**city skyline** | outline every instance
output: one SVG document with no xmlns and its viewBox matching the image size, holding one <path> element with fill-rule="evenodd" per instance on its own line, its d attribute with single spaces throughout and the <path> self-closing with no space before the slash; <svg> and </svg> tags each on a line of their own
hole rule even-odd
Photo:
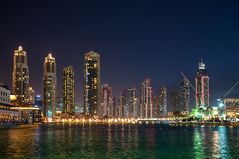
<svg viewBox="0 0 239 159">
<path fill-rule="evenodd" d="M 191 94 L 194 94 L 191 89 L 188 90 L 192 93 L 189 93 L 190 99 L 191 97 L 190 101 L 194 101 L 189 104 L 189 109 L 191 109 L 198 105 L 197 104 L 195 101 L 196 101 Z M 198 71 L 201 70 L 206 70 L 205 67 L 205 63 L 203 63 L 202 58 L 201 60 L 198 64 Z M 152 99 L 154 96 L 161 95 L 156 91 L 161 87 L 165 85 L 162 85 L 161 84 L 159 88 L 153 88 L 152 86 Z M 182 82 L 181 85 L 179 80 L 178 82 L 178 86 L 171 90 L 171 92 L 174 92 L 175 90 L 180 91 L 180 89 Z M 23 51 L 23 47 L 22 46 L 18 46 L 18 50 L 13 51 L 16 52 L 17 52 L 21 51 L 25 53 L 26 59 L 27 59 L 26 51 Z M 85 59 L 87 54 L 93 54 L 97 53 L 93 51 L 89 51 L 89 52 L 84 53 Z M 123 87 L 118 95 L 113 95 L 113 96 L 118 98 L 124 89 Z M 59 97 L 64 97 L 64 93 L 62 94 L 58 95 L 60 94 L 56 93 L 56 98 Z M 62 91 L 64 92 L 64 89 L 58 88 L 57 86 L 56 91 L 57 92 Z M 182 81 L 184 80 L 188 80 L 183 73 L 183 76 L 181 77 Z M 169 110 L 171 111 L 174 109 L 171 103 L 170 102 Z M 43 91 L 40 93 L 35 95 L 40 95 L 43 97 L 44 96 L 44 92 Z M 194 81 L 189 81 L 189 83 L 190 83 L 196 87 L 196 81 L 195 83 L 191 83 Z M 29 75 L 27 75 L 28 85 L 31 86 L 31 84 L 29 84 Z M 62 77 L 60 74 L 60 79 L 63 79 L 64 81 L 64 74 Z M 67 66 L 63 68 L 63 70 L 68 67 L 73 67 L 71 66 Z M 58 79 L 56 75 L 56 83 L 58 83 Z M 83 100 L 81 103 L 83 107 L 84 105 Z M 15 61 L 15 54 L 17 53 L 14 53 L 14 60 L 12 61 Z M 50 54 L 49 52 L 48 56 L 52 56 L 51 52 Z M 29 67 L 27 64 L 28 71 L 29 73 Z M 57 69 L 58 68 L 53 68 L 57 70 L 55 71 L 58 72 Z M 138 93 L 137 96 L 140 96 L 140 93 Z M 214 103 L 217 102 L 216 100 L 212 102 Z M 196 77 L 197 76 L 197 72 L 195 72 Z M 80 97 L 79 97 L 75 99 L 82 98 Z M 54 60 L 56 59 L 53 56 Z M 12 79 L 13 78 L 14 76 L 12 75 Z M 34 93 L 35 94 L 35 91 L 33 89 Z M 74 98 L 75 98 L 75 94 L 74 93 Z M 167 100 L 170 100 L 168 97 Z M 32 90 L 32 87 L 28 87 L 31 88 Z M 99 64 L 101 64 L 100 61 Z M 15 65 L 14 62 L 13 65 Z M 12 67 L 15 68 L 15 66 Z M 144 79 L 147 80 L 147 78 Z M 194 102 L 196 103 L 194 104 L 193 102 Z M 44 72 L 43 75 L 44 77 Z M 43 86 L 44 88 L 44 83 Z M 101 88 L 101 83 L 100 86 Z M 138 84 L 133 84 L 136 85 Z M 106 84 L 108 84 L 107 82 Z M 193 89 L 195 89 L 194 87 Z M 212 106 L 211 104 L 210 106 Z M 202 68 L 203 67 L 205 68 Z M 13 90 L 13 87 L 12 88 Z M 84 92 L 84 89 L 83 90 Z"/>
<path fill-rule="evenodd" d="M 239 159 L 239 68 L 238 64 L 239 52 L 239 1 L 177 0 L 141 0 L 137 1 L 121 0 L 110 1 L 102 0 L 78 1 L 62 0 L 58 1 L 48 0 L 35 0 L 13 1 L 6 0 L 1 2 L 0 17 L 1 21 L 0 32 L 0 159 L 26 159 L 30 158 L 49 159 L 86 159 L 115 159 L 119 158 L 156 159 L 201 159 L 232 158 Z"/>
<path fill-rule="evenodd" d="M 227 91 L 239 78 L 235 72 L 239 72 L 239 68 L 234 66 L 239 48 L 237 48 L 237 41 L 238 33 L 237 29 L 238 23 L 236 19 L 238 3 L 230 4 L 222 2 L 214 6 L 212 2 L 207 3 L 203 2 L 175 2 L 175 4 L 170 4 L 167 2 L 151 2 L 146 4 L 139 2 L 136 5 L 131 2 L 105 3 L 107 2 L 84 2 L 68 4 L 61 3 L 57 3 L 53 14 L 51 11 L 55 3 L 51 2 L 43 3 L 37 2 L 38 10 L 33 2 L 26 3 L 28 7 L 34 9 L 21 10 L 23 5 L 19 2 L 10 5 L 7 1 L 3 3 L 4 8 L 1 12 L 5 20 L 11 23 L 4 23 L 1 27 L 2 36 L 0 50 L 2 56 L 0 63 L 7 67 L 0 67 L 1 76 L 0 81 L 11 87 L 12 53 L 19 45 L 22 45 L 28 54 L 29 73 L 31 77 L 30 82 L 36 94 L 41 94 L 43 87 L 37 83 L 42 75 L 42 62 L 49 51 L 53 53 L 57 60 L 58 65 L 57 74 L 60 75 L 62 68 L 71 64 L 75 68 L 76 76 L 76 98 L 77 102 L 83 103 L 83 59 L 84 53 L 90 50 L 94 50 L 101 53 L 102 59 L 102 83 L 107 83 L 112 86 L 114 96 L 118 96 L 122 90 L 133 85 L 140 89 L 140 83 L 146 78 L 150 78 L 152 82 L 153 91 L 157 92 L 158 88 L 162 85 L 168 85 L 170 90 L 180 88 L 180 82 L 182 79 L 179 72 L 184 72 L 193 84 L 198 62 L 202 56 L 207 66 L 210 79 L 210 90 L 211 94 L 210 101 L 212 105 L 216 105 L 216 99 L 223 96 Z M 39 17 L 37 13 L 39 8 L 44 8 L 46 13 Z M 63 6 L 67 9 L 72 8 L 72 12 L 61 14 Z M 62 79 L 58 78 L 58 86 L 62 86 Z M 196 104 L 192 97 L 190 108 Z M 124 9 L 126 13 L 118 14 L 118 11 Z M 93 8 L 91 13 L 85 13 L 89 8 Z M 34 20 L 34 15 L 38 17 L 39 23 Z M 59 13 L 61 18 L 52 18 Z M 7 9 L 14 11 L 8 16 L 9 11 Z M 108 8 L 113 15 L 108 15 Z M 229 62 L 225 65 L 221 64 L 225 61 Z M 237 89 L 235 89 L 232 93 L 238 93 Z M 205 6 L 206 9 L 201 9 L 200 6 Z M 16 26 L 21 22 L 19 27 L 11 27 Z M 62 91 L 58 90 L 60 96 Z M 49 27 L 44 25 L 49 23 Z M 77 21 L 78 17 L 80 22 Z"/>
</svg>

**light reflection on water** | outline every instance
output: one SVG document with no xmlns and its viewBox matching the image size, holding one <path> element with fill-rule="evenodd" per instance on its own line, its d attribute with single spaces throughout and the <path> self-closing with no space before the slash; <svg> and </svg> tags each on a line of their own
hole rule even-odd
<svg viewBox="0 0 239 159">
<path fill-rule="evenodd" d="M 85 124 L 87 125 L 42 125 L 28 128 L 6 129 L 0 129 L 0 158 L 6 159 L 17 158 L 29 159 L 34 158 L 59 159 L 86 158 L 131 158 L 155 158 L 192 159 L 190 158 L 200 159 L 209 158 L 207 159 L 226 158 L 239 158 L 239 128 L 219 127 L 209 127 L 175 126 L 149 125 L 93 125 Z"/>
</svg>

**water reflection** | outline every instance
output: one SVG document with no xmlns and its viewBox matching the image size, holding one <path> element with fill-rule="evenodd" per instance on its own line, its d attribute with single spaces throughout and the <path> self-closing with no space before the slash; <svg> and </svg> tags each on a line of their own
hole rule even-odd
<svg viewBox="0 0 239 159">
<path fill-rule="evenodd" d="M 198 127 L 194 129 L 194 138 L 193 149 L 194 157 L 195 159 L 208 158 L 212 159 L 223 158 L 231 158 L 230 151 L 228 143 L 227 134 L 227 127 L 220 126 L 218 127 L 202 127 L 200 128 Z"/>
<path fill-rule="evenodd" d="M 217 127 L 216 131 L 213 131 L 212 139 L 213 143 L 212 148 L 213 152 L 212 153 L 212 158 L 230 158 L 230 153 L 228 147 L 227 132 L 227 131 L 226 127 L 219 126 L 221 127 Z"/>
<path fill-rule="evenodd" d="M 37 149 L 37 142 L 35 136 L 37 128 L 38 127 L 30 127 L 32 128 L 28 128 L 14 129 L 10 131 L 6 130 L 0 130 L 0 158 L 4 157 L 7 158 L 25 158 L 25 157 L 29 158 L 33 158 L 34 156 L 34 154 Z M 2 156 L 2 154 L 5 154 L 5 156 Z M 27 156 L 23 155 L 26 154 L 27 154 Z"/>
<path fill-rule="evenodd" d="M 196 127 L 194 131 L 193 146 L 193 154 L 195 159 L 199 159 L 203 158 L 204 155 L 202 154 L 204 153 L 203 150 L 202 139 L 200 131 L 198 127 L 197 128 Z"/>
<path fill-rule="evenodd" d="M 95 158 L 99 159 L 112 158 L 170 158 L 178 158 L 189 159 L 193 158 L 197 159 L 208 158 L 212 159 L 221 158 L 238 158 L 239 138 L 239 130 L 235 128 L 231 129 L 226 127 L 186 127 L 172 126 L 172 127 L 152 125 L 116 125 L 112 124 L 100 125 L 89 124 L 69 125 L 70 124 L 62 125 L 43 125 L 38 127 L 13 129 L 0 130 L 0 158 L 2 159 L 21 158 L 26 159 L 28 158 L 59 159 L 90 158 Z"/>
</svg>

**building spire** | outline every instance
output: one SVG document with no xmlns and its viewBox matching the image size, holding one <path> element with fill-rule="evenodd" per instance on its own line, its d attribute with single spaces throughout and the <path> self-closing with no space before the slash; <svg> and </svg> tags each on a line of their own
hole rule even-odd
<svg viewBox="0 0 239 159">
<path fill-rule="evenodd" d="M 204 71 L 205 67 L 205 64 L 203 62 L 203 58 L 201 56 L 201 62 L 199 62 L 199 69 L 202 70 L 203 69 Z"/>
<path fill-rule="evenodd" d="M 22 51 L 23 49 L 23 47 L 21 45 L 18 47 L 18 51 Z"/>
</svg>

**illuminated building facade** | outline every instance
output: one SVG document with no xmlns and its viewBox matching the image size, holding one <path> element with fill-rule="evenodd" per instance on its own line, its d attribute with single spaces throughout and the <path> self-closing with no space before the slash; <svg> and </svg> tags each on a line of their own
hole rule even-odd
<svg viewBox="0 0 239 159">
<path fill-rule="evenodd" d="M 182 110 L 181 105 L 181 93 L 177 91 L 172 91 L 170 96 L 171 102 L 171 106 L 173 109 L 174 114 L 178 114 L 177 113 L 179 114 Z"/>
<path fill-rule="evenodd" d="M 181 102 L 183 111 L 188 113 L 189 112 L 190 98 L 190 84 L 188 80 L 187 79 L 183 79 L 181 83 Z"/>
<path fill-rule="evenodd" d="M 6 86 L 4 84 L 0 83 L 0 103 L 5 104 L 10 104 L 10 89 Z"/>
<path fill-rule="evenodd" d="M 74 98 L 75 94 L 74 81 L 74 70 L 72 66 L 68 66 L 63 69 L 63 98 L 64 108 L 63 112 L 66 113 L 71 113 L 71 114 L 75 112 L 74 108 L 75 104 L 75 100 Z"/>
<path fill-rule="evenodd" d="M 121 113 L 120 115 L 120 98 L 116 98 L 114 99 L 115 101 L 115 111 L 114 109 L 115 113 L 115 117 L 120 117 Z"/>
<path fill-rule="evenodd" d="M 124 90 L 121 94 L 120 92 L 120 96 L 118 102 L 118 117 L 126 117 L 126 94 L 127 90 Z"/>
<path fill-rule="evenodd" d="M 98 115 L 98 109 L 100 102 L 100 56 L 98 53 L 91 51 L 87 53 L 86 53 L 84 57 L 84 100 L 84 111 L 85 115 L 89 115 L 89 116 L 93 117 Z"/>
<path fill-rule="evenodd" d="M 50 52 L 46 58 L 45 56 L 45 61 L 43 67 L 43 106 L 44 110 L 43 113 L 45 117 L 49 120 L 50 120 L 53 118 L 54 118 L 56 111 L 56 92 L 57 82 L 56 69 L 56 65 L 55 56 L 54 58 Z"/>
<path fill-rule="evenodd" d="M 239 98 L 225 98 L 224 101 L 225 109 L 224 107 L 225 111 L 225 114 L 226 118 L 231 119 L 235 118 L 239 118 Z"/>
<path fill-rule="evenodd" d="M 63 113 L 64 113 L 64 105 L 63 98 L 61 97 L 57 97 L 56 104 L 56 114 L 59 115 Z"/>
<path fill-rule="evenodd" d="M 19 49 L 14 51 L 13 61 L 13 65 L 12 82 L 12 92 L 15 96 L 16 94 L 17 102 L 20 105 L 24 105 L 26 102 L 27 88 L 28 90 L 29 84 L 29 75 L 28 62 L 27 55 L 26 51 L 24 51 L 22 46 L 20 46 L 17 48 Z"/>
<path fill-rule="evenodd" d="M 35 92 L 32 87 L 28 87 L 27 91 L 26 102 L 27 105 L 32 106 L 35 104 Z"/>
<path fill-rule="evenodd" d="M 148 79 L 147 79 L 142 83 L 141 88 L 141 94 L 140 111 L 140 117 L 143 118 L 152 118 L 153 116 L 153 109 L 152 92 L 151 81 Z"/>
<path fill-rule="evenodd" d="M 126 98 L 126 117 L 137 117 L 137 104 L 136 106 L 137 102 L 136 93 L 136 89 L 135 87 L 131 87 L 133 88 L 129 88 L 127 91 Z"/>
<path fill-rule="evenodd" d="M 207 74 L 207 71 L 205 67 L 205 64 L 201 61 L 199 64 L 199 68 L 197 72 L 195 82 L 196 80 L 196 106 L 197 108 L 201 107 L 205 107 L 208 108 L 209 106 L 209 78 Z"/>
<path fill-rule="evenodd" d="M 118 117 L 117 112 L 117 99 L 114 95 L 113 100 L 113 117 Z"/>
<path fill-rule="evenodd" d="M 111 87 L 107 84 L 105 84 L 101 86 L 101 105 L 99 107 L 99 116 L 101 117 L 105 117 L 105 116 L 109 117 L 113 117 L 113 100 L 112 87 Z"/>
<path fill-rule="evenodd" d="M 160 116 L 160 97 L 158 96 L 154 96 L 153 101 L 153 117 L 156 118 Z"/>
<path fill-rule="evenodd" d="M 167 103 L 167 86 L 163 86 L 160 88 L 160 92 L 159 96 L 160 102 L 159 101 L 160 105 L 160 107 L 159 105 L 160 109 L 160 116 L 167 116 L 168 112 Z"/>
<path fill-rule="evenodd" d="M 38 107 L 41 112 L 43 112 L 43 103 L 42 96 L 40 95 L 36 95 L 35 98 L 35 107 Z"/>
</svg>

